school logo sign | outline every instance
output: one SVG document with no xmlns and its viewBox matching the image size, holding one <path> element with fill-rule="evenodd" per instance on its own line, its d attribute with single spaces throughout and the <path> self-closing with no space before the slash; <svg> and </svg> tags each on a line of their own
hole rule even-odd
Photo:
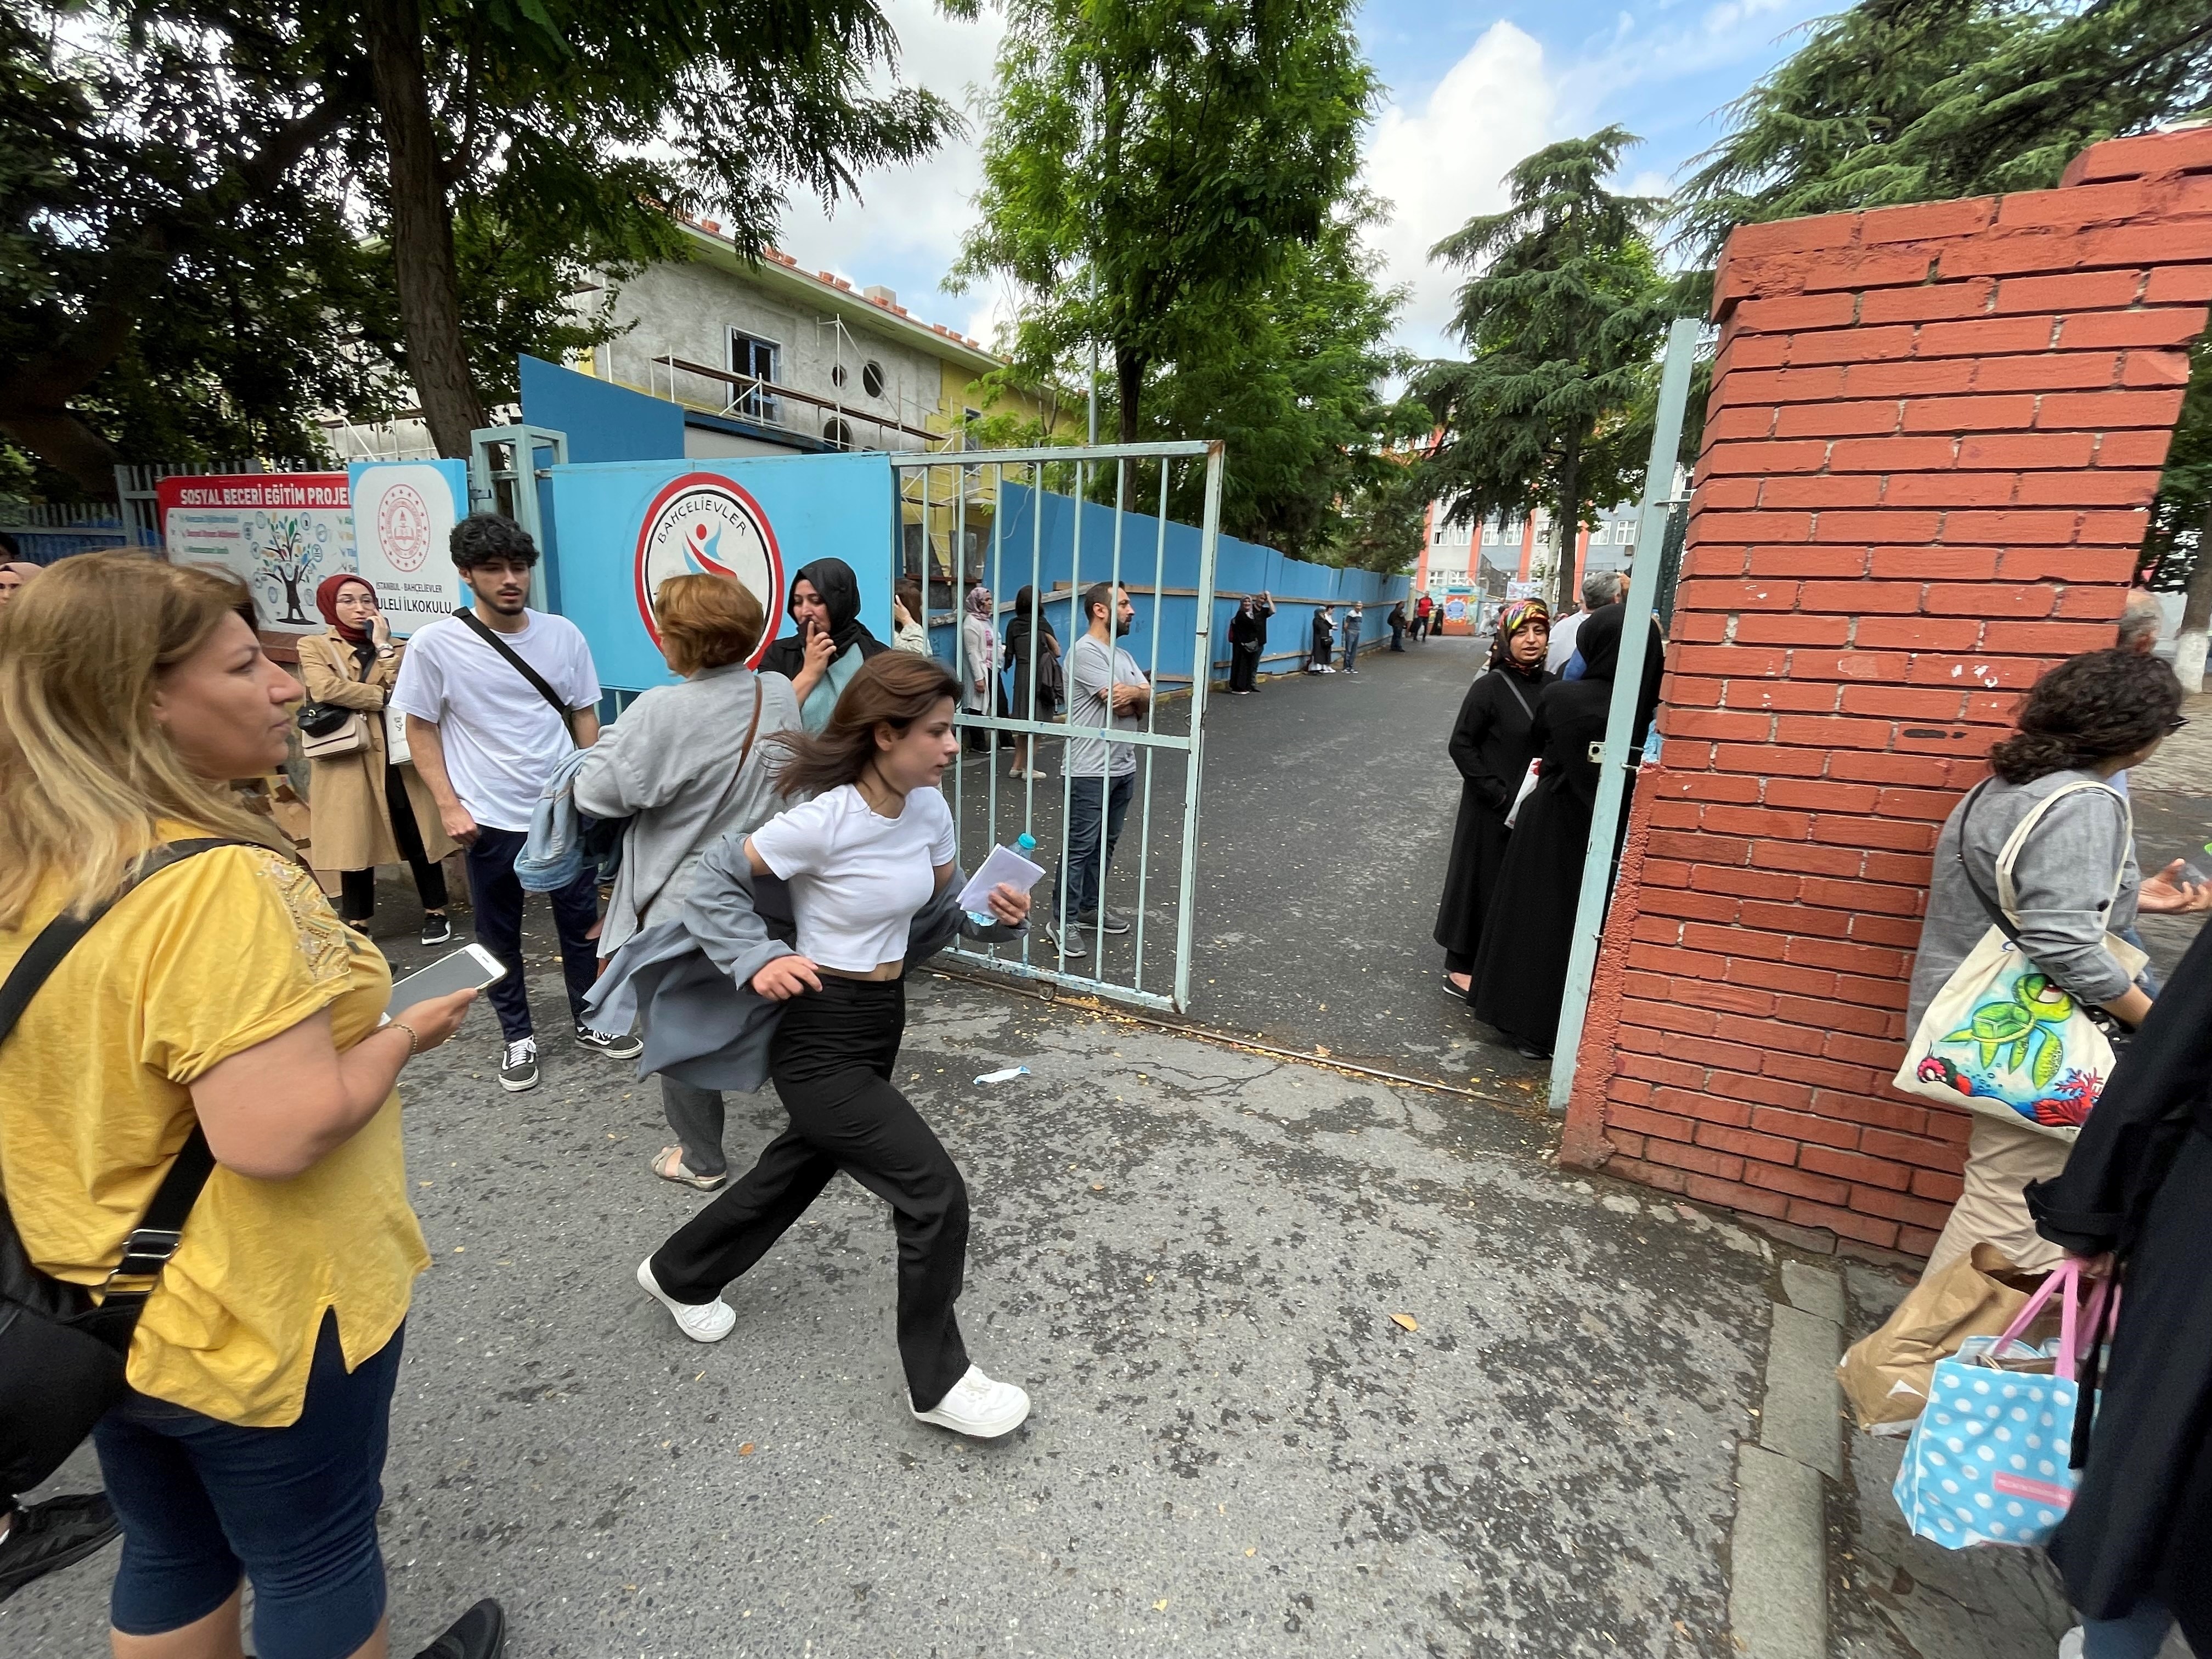
<svg viewBox="0 0 2212 1659">
<path fill-rule="evenodd" d="M 386 559 L 394 569 L 407 574 L 420 569 L 427 558 L 431 541 L 429 509 L 422 494 L 410 484 L 398 483 L 384 491 L 376 510 L 379 536 Z"/>
<path fill-rule="evenodd" d="M 674 479 L 660 490 L 646 510 L 635 557 L 635 595 L 640 617 L 657 647 L 661 638 L 652 600 L 663 580 L 686 574 L 710 574 L 735 578 L 756 596 L 767 615 L 760 641 L 749 662 L 756 665 L 781 625 L 784 582 L 781 556 L 768 516 L 750 494 L 720 475 L 694 471 Z"/>
</svg>

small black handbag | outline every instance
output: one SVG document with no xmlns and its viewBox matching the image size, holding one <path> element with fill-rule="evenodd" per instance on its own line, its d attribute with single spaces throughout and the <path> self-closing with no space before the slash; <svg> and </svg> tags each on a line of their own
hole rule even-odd
<svg viewBox="0 0 2212 1659">
<path fill-rule="evenodd" d="M 126 1393 L 125 1363 L 137 1322 L 167 1262 L 178 1249 L 185 1221 L 215 1164 L 204 1133 L 196 1121 L 95 1303 L 86 1286 L 56 1279 L 33 1265 L 0 1191 L 0 1497 L 29 1492 L 45 1481 L 83 1441 L 100 1416 Z M 218 847 L 253 844 L 224 838 L 170 842 L 149 854 L 116 898 L 79 918 L 65 913 L 44 927 L 0 987 L 0 1044 L 3 1044 L 33 995 L 71 949 L 124 894 L 161 869 Z"/>
</svg>

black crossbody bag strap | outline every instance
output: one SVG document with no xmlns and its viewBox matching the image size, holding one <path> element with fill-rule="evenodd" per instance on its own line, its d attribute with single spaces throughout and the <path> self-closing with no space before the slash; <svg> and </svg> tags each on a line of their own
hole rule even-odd
<svg viewBox="0 0 2212 1659">
<path fill-rule="evenodd" d="M 516 670 L 556 713 L 574 742 L 573 713 L 543 677 L 468 607 L 457 609 L 453 615 L 473 631 Z"/>
<path fill-rule="evenodd" d="M 196 1122 L 161 1182 L 140 1224 L 125 1242 L 124 1255 L 112 1276 L 103 1306 L 128 1309 L 133 1315 L 154 1289 L 154 1280 L 179 1245 L 183 1225 L 215 1165 L 202 1127 Z M 82 917 L 63 914 L 44 927 L 0 987 L 0 1043 L 9 1036 L 34 995 L 70 951 L 118 901 L 155 872 L 221 847 L 258 845 L 231 839 L 207 838 L 167 843 L 147 854 L 120 892 Z M 12 1219 L 0 1195 L 0 1224 L 14 1232 Z"/>
</svg>

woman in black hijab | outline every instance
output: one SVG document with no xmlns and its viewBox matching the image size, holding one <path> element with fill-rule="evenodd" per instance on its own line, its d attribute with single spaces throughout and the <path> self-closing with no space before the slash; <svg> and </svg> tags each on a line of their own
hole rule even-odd
<svg viewBox="0 0 2212 1659">
<path fill-rule="evenodd" d="M 1626 607 L 1616 603 L 1591 612 L 1577 633 L 1576 652 L 1560 680 L 1543 688 L 1528 738 L 1540 761 L 1539 781 L 1517 817 L 1479 950 L 1469 1000 L 1478 1018 L 1495 1027 L 1527 1058 L 1549 1058 L 1556 1038 L 1600 770 L 1591 751 L 1606 735 Z M 1664 645 L 1655 622 L 1650 629 L 1629 750 L 1632 764 L 1640 750 L 1656 705 Z"/>
<path fill-rule="evenodd" d="M 843 560 L 826 556 L 801 568 L 792 581 L 787 608 L 797 631 L 776 639 L 761 658 L 759 671 L 781 674 L 790 680 L 800 705 L 802 724 L 809 732 L 818 733 L 827 724 L 841 692 L 865 659 L 888 649 L 859 620 L 860 600 L 855 574 Z"/>
<path fill-rule="evenodd" d="M 1473 683 L 1464 698 L 1449 740 L 1449 753 L 1463 781 L 1446 879 L 1432 936 L 1444 951 L 1448 994 L 1465 998 L 1471 988 L 1471 975 L 1510 835 L 1504 820 L 1535 752 L 1531 739 L 1536 703 L 1553 678 L 1545 669 L 1549 612 L 1540 600 L 1522 599 L 1509 603 L 1500 612 L 1488 671 Z"/>
<path fill-rule="evenodd" d="M 2027 1188 L 2027 1203 L 2043 1237 L 2109 1272 L 2114 1257 L 2125 1289 L 2079 1489 L 2049 1548 L 2074 1605 L 2087 1621 L 2086 1655 L 2154 1656 L 2174 1620 L 2196 1652 L 2212 1652 L 2212 1578 L 2203 1569 L 2212 1543 L 2212 1274 L 2204 1243 L 2212 1237 L 2212 927 L 2199 933 L 2117 1065 L 2058 1176 Z"/>
</svg>

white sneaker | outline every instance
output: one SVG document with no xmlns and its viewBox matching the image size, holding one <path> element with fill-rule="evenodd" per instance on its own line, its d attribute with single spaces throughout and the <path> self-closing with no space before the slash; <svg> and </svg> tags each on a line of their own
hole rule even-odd
<svg viewBox="0 0 2212 1659">
<path fill-rule="evenodd" d="M 2063 1636 L 2057 1650 L 2057 1659 L 2081 1659 L 2087 1633 L 2082 1626 L 2077 1626 L 2071 1628 Z"/>
<path fill-rule="evenodd" d="M 973 1364 L 939 1404 L 928 1411 L 913 1410 L 916 1419 L 977 1438 L 994 1438 L 1012 1431 L 1024 1421 L 1031 1407 L 1029 1395 L 1018 1386 L 993 1380 Z"/>
<path fill-rule="evenodd" d="M 735 1311 L 718 1297 L 703 1304 L 690 1304 L 675 1301 L 660 1288 L 651 1270 L 650 1255 L 639 1264 L 635 1278 L 641 1287 L 670 1312 L 681 1331 L 694 1340 L 703 1343 L 720 1340 L 730 1333 L 736 1322 Z"/>
</svg>

